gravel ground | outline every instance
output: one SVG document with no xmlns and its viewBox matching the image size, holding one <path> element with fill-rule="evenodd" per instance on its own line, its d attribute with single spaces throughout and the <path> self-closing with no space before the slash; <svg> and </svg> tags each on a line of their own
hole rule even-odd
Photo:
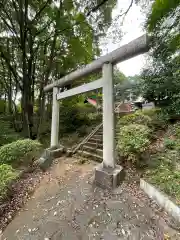
<svg viewBox="0 0 180 240">
<path fill-rule="evenodd" d="M 34 193 L 25 205 L 19 212 L 5 230 L 0 239 L 5 240 L 65 240 L 79 240 L 103 239 L 112 240 L 116 239 L 133 240 L 149 240 L 154 239 L 161 240 L 165 239 L 180 240 L 180 233 L 167 225 L 172 222 L 163 211 L 141 191 L 138 186 L 138 178 L 133 175 L 133 172 L 129 172 L 128 177 L 120 187 L 111 192 L 98 188 L 93 185 L 93 169 L 96 163 L 90 162 L 80 165 L 75 158 L 61 158 L 42 178 Z"/>
<path fill-rule="evenodd" d="M 11 194 L 5 202 L 0 204 L 0 229 L 2 230 L 7 226 L 9 222 L 11 222 L 18 210 L 22 208 L 27 200 L 31 197 L 28 197 L 31 195 L 43 177 L 44 173 L 37 169 L 35 172 L 28 173 L 24 173 L 22 177 L 14 183 L 11 187 Z"/>
</svg>

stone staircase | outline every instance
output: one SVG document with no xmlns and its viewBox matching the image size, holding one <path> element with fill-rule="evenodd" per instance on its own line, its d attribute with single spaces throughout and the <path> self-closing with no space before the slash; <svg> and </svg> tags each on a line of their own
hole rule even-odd
<svg viewBox="0 0 180 240">
<path fill-rule="evenodd" d="M 74 155 L 75 153 L 79 156 L 81 156 L 85 158 L 89 158 L 90 159 L 98 162 L 102 162 L 103 160 L 103 125 L 101 122 L 86 138 L 85 136 L 84 140 L 78 145 L 72 151 Z M 119 131 L 119 128 L 117 128 L 117 122 L 120 117 L 130 113 L 134 112 L 134 110 L 130 111 L 127 110 L 125 106 L 121 109 L 120 113 L 118 110 L 119 106 L 123 103 L 121 102 L 116 102 L 114 107 L 115 115 L 115 127 L 116 125 L 115 134 L 115 144 L 117 144 L 118 135 Z"/>
<path fill-rule="evenodd" d="M 103 125 L 102 123 L 99 125 L 79 144 L 73 152 L 74 153 L 75 153 L 79 156 L 93 160 L 98 162 L 102 162 L 103 158 Z M 116 126 L 115 138 L 115 142 L 117 142 L 117 139 L 119 130 Z"/>
<path fill-rule="evenodd" d="M 74 152 L 81 156 L 86 158 L 90 158 L 93 160 L 100 162 L 102 162 L 103 158 L 103 127 L 101 123 L 99 126 L 97 126 L 95 130 L 86 137 L 85 141 L 84 141 L 81 143 L 80 144 Z"/>
</svg>

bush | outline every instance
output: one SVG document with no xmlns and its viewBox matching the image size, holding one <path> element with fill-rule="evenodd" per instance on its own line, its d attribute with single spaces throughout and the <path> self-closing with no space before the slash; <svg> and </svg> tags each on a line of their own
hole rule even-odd
<svg viewBox="0 0 180 240">
<path fill-rule="evenodd" d="M 169 115 L 166 113 L 162 111 L 160 112 L 158 112 L 157 115 L 156 114 L 152 120 L 152 126 L 155 130 L 158 129 L 166 129 L 168 125 L 169 119 Z"/>
<path fill-rule="evenodd" d="M 29 139 L 25 139 L 23 140 L 19 140 L 9 144 L 3 145 L 5 146 L 0 147 L 0 163 L 5 163 L 15 165 L 13 164 L 17 165 L 21 163 L 26 165 L 32 162 L 33 160 L 39 153 L 42 147 L 42 146 L 38 141 L 34 141 Z"/>
<path fill-rule="evenodd" d="M 138 111 L 133 114 L 126 115 L 119 119 L 118 123 L 118 127 L 122 128 L 120 127 L 131 124 L 137 124 L 148 125 L 146 126 L 150 125 L 151 121 L 151 118 L 150 117 L 143 114 L 142 112 Z"/>
<path fill-rule="evenodd" d="M 167 127 L 169 119 L 169 115 L 165 111 L 160 108 L 153 108 L 151 109 L 145 109 L 142 111 L 142 115 L 143 114 L 150 117 L 151 119 L 151 123 L 152 124 L 148 125 L 154 128 L 154 130 L 159 129 L 163 129 Z"/>
<path fill-rule="evenodd" d="M 0 164 L 0 200 L 6 195 L 8 188 L 9 185 L 11 181 L 17 178 L 18 174 L 12 167 L 6 164 L 2 164 L 1 166 Z"/>
<path fill-rule="evenodd" d="M 92 112 L 88 114 L 89 122 L 90 120 L 91 124 L 93 123 L 97 124 L 101 122 L 102 120 L 102 114 L 101 114 L 96 111 L 97 112 Z"/>
<path fill-rule="evenodd" d="M 159 108 L 152 108 L 150 109 L 144 109 L 141 111 L 143 115 L 146 115 L 153 119 L 153 118 L 157 116 L 157 113 L 158 115 L 161 111 L 161 109 Z"/>
<path fill-rule="evenodd" d="M 138 124 L 130 124 L 130 125 L 122 127 L 119 134 L 118 139 L 117 149 L 118 149 L 120 155 L 124 157 L 133 162 L 137 162 L 137 161 L 142 159 L 142 153 L 144 153 L 147 149 L 150 143 L 149 136 L 150 138 L 150 129 L 146 126 Z"/>
</svg>

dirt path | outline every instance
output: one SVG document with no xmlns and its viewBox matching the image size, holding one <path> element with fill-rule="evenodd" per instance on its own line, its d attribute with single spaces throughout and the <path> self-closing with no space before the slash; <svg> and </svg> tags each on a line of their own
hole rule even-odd
<svg viewBox="0 0 180 240">
<path fill-rule="evenodd" d="M 108 191 L 97 188 L 92 184 L 93 168 L 96 164 L 92 162 L 79 165 L 75 159 L 67 159 L 61 158 L 59 162 L 53 166 L 47 175 L 45 175 L 32 197 L 5 230 L 0 240 L 62 240 L 78 240 L 104 239 L 111 240 L 121 239 L 138 240 L 142 239 L 147 240 L 164 239 L 163 236 L 166 233 L 173 237 L 169 239 L 177 240 L 180 239 L 180 235 L 168 227 L 159 215 L 159 212 L 151 209 L 149 199 L 137 188 L 136 184 L 132 186 L 128 182 L 124 182 L 118 189 L 110 193 Z"/>
</svg>

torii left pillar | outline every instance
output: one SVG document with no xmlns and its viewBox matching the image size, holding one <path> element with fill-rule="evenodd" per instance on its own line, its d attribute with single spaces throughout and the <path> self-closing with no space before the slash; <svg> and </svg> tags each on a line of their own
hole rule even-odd
<svg viewBox="0 0 180 240">
<path fill-rule="evenodd" d="M 55 87 L 53 89 L 53 99 L 52 110 L 52 114 L 51 131 L 51 147 L 57 147 L 59 143 L 59 103 L 57 99 L 58 89 L 59 88 Z"/>
</svg>

